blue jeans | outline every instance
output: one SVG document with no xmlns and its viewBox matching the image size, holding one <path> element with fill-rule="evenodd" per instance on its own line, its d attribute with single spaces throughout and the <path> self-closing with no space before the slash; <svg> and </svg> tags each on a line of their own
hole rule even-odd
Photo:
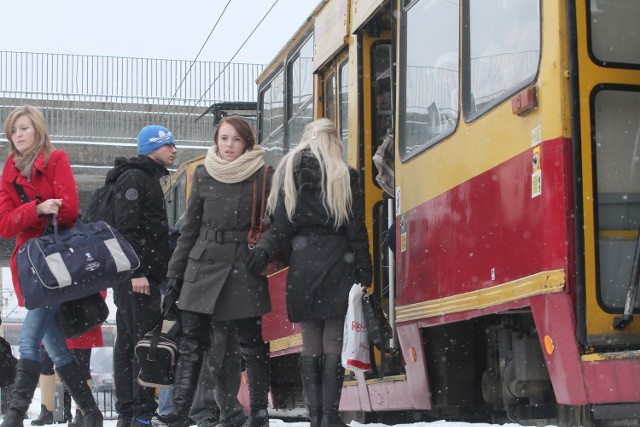
<svg viewBox="0 0 640 427">
<path fill-rule="evenodd" d="M 159 415 L 165 416 L 172 413 L 173 395 L 173 389 L 161 388 L 158 394 L 159 402 L 157 411 Z"/>
<path fill-rule="evenodd" d="M 22 326 L 19 339 L 19 346 L 20 358 L 40 363 L 40 344 L 43 343 L 51 359 L 57 368 L 63 367 L 74 361 L 74 357 L 67 347 L 65 336 L 60 326 L 56 315 L 61 304 L 36 308 L 28 311 Z"/>
</svg>

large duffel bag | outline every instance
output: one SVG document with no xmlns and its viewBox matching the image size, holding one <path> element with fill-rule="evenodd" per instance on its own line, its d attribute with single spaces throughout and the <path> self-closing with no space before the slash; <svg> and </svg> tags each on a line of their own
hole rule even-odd
<svg viewBox="0 0 640 427">
<path fill-rule="evenodd" d="M 77 299 L 100 291 L 109 287 L 113 287 L 130 278 L 134 270 L 139 267 L 140 262 L 133 248 L 119 232 L 104 222 L 84 223 L 77 219 L 75 226 L 58 232 L 57 219 L 54 215 L 53 222 L 54 233 L 30 239 L 18 250 L 17 259 L 19 280 L 26 309 L 30 309 Z"/>
</svg>

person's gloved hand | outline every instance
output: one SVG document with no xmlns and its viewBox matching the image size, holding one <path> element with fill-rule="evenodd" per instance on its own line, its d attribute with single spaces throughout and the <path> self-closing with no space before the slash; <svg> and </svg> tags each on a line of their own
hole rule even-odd
<svg viewBox="0 0 640 427">
<path fill-rule="evenodd" d="M 168 294 L 163 298 L 162 307 L 163 311 L 166 309 L 168 304 L 173 304 L 178 298 L 183 282 L 184 281 L 179 279 L 173 278 L 167 278 L 167 287 L 169 290 Z"/>
<path fill-rule="evenodd" d="M 260 247 L 256 247 L 250 252 L 249 256 L 246 261 L 246 265 L 248 270 L 253 273 L 257 274 L 263 271 L 268 263 L 269 257 L 266 251 Z"/>
</svg>

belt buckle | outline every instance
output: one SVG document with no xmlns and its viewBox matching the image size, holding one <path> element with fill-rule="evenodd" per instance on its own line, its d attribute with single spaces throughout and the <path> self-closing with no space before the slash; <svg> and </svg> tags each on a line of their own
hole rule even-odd
<svg viewBox="0 0 640 427">
<path fill-rule="evenodd" d="M 224 230 L 218 229 L 216 228 L 215 230 L 214 239 L 217 243 L 222 244 L 224 244 Z"/>
</svg>

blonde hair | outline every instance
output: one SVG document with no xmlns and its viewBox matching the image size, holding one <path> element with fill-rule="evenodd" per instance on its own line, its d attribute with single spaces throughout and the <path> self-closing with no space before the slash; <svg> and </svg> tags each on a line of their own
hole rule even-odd
<svg viewBox="0 0 640 427">
<path fill-rule="evenodd" d="M 343 147 L 334 123 L 328 119 L 322 118 L 307 125 L 299 145 L 283 158 L 275 171 L 272 182 L 272 189 L 267 202 L 267 212 L 273 213 L 277 204 L 281 187 L 284 194 L 284 203 L 289 220 L 292 220 L 296 209 L 297 199 L 297 192 L 294 175 L 294 170 L 297 166 L 302 150 L 308 150 L 316 158 L 320 166 L 322 199 L 323 205 L 326 211 L 333 220 L 333 224 L 336 229 L 348 221 L 352 205 L 352 198 L 349 169 L 342 157 L 343 153 Z"/>
<path fill-rule="evenodd" d="M 8 116 L 4 124 L 4 131 L 9 143 L 10 154 L 14 154 L 16 161 L 16 165 L 24 176 L 30 177 L 33 164 L 39 153 L 43 151 L 45 166 L 47 165 L 49 157 L 54 148 L 50 138 L 43 113 L 37 108 L 29 105 L 25 105 L 14 109 Z M 35 137 L 35 143 L 27 153 L 20 153 L 17 149 L 12 139 L 15 122 L 22 116 L 28 117 L 34 129 Z"/>
</svg>

